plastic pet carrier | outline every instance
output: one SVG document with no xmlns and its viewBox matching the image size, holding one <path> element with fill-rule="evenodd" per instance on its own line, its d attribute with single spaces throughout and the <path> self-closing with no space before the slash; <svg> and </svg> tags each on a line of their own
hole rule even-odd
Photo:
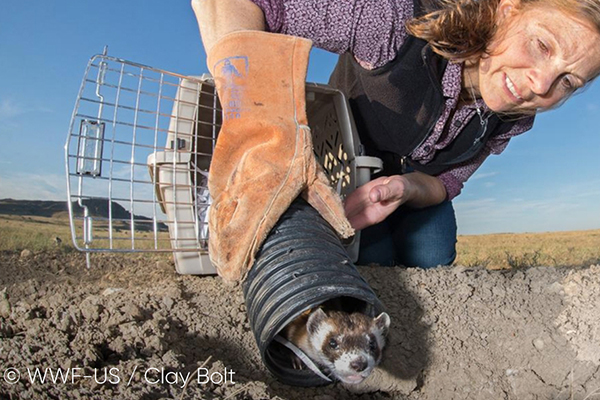
<svg viewBox="0 0 600 400">
<path fill-rule="evenodd" d="M 76 249 L 89 253 L 96 252 L 173 252 L 177 271 L 182 274 L 216 274 L 208 256 L 208 213 L 211 201 L 207 186 L 207 179 L 211 156 L 221 125 L 221 109 L 211 76 L 194 77 L 184 76 L 109 56 L 105 53 L 89 59 L 71 120 L 65 148 L 68 201 L 72 238 Z M 369 180 L 372 173 L 381 168 L 381 160 L 363 155 L 345 97 L 340 92 L 323 85 L 307 84 L 306 91 L 307 116 L 314 138 L 314 149 L 332 184 L 343 197 Z M 351 259 L 357 260 L 359 233 L 345 245 Z"/>
</svg>

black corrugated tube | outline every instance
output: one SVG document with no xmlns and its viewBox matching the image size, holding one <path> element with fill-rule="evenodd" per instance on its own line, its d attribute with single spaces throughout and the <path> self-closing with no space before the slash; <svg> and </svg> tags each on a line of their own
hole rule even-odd
<svg viewBox="0 0 600 400">
<path fill-rule="evenodd" d="M 274 340 L 275 336 L 289 323 L 305 311 L 317 307 L 327 301 L 339 299 L 346 312 L 359 311 L 373 317 L 384 311 L 384 307 L 351 261 L 333 228 L 303 199 L 298 198 L 282 216 L 265 241 L 243 285 L 243 290 L 250 323 L 264 363 L 277 378 L 284 383 L 297 386 L 318 386 L 330 383 L 308 369 L 297 370 L 292 367 L 292 353 Z"/>
</svg>

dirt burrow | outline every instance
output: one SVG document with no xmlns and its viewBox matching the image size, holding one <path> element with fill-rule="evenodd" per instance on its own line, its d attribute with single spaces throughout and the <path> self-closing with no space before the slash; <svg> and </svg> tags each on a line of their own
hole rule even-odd
<svg viewBox="0 0 600 400">
<path fill-rule="evenodd" d="M 0 398 L 47 399 L 193 399 L 348 399 L 569 399 L 600 398 L 600 360 L 600 265 L 577 269 L 535 268 L 513 271 L 491 271 L 458 267 L 429 270 L 375 267 L 358 267 L 386 306 L 393 322 L 382 367 L 360 386 L 349 387 L 337 384 L 319 388 L 295 388 L 278 383 L 263 366 L 249 325 L 240 286 L 226 286 L 219 278 L 176 275 L 173 264 L 164 257 L 105 255 L 92 257 L 93 269 L 87 270 L 84 255 L 57 251 L 38 253 L 0 253 Z M 56 379 L 59 368 L 63 375 Z"/>
</svg>

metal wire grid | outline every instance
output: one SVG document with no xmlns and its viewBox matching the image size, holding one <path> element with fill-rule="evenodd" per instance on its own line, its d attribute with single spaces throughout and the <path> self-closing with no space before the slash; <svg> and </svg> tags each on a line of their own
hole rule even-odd
<svg viewBox="0 0 600 400">
<path fill-rule="evenodd" d="M 208 240 L 206 220 L 178 218 L 178 212 L 167 213 L 167 209 L 188 210 L 197 216 L 206 216 L 209 205 L 206 178 L 212 152 L 221 121 L 214 89 L 199 80 L 105 55 L 96 55 L 89 61 L 75 106 L 65 149 L 69 213 L 71 217 L 71 229 L 75 246 L 81 251 L 195 251 L 205 248 Z M 194 235 L 179 235 L 179 231 L 193 229 Z M 189 193 L 182 197 L 182 190 Z"/>
</svg>

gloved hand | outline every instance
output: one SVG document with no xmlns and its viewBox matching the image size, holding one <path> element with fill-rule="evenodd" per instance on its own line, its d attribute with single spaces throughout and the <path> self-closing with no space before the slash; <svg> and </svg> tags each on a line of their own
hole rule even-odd
<svg viewBox="0 0 600 400">
<path fill-rule="evenodd" d="M 339 197 L 329 185 L 323 171 L 313 155 L 312 139 L 305 112 L 305 80 L 311 41 L 295 37 L 256 31 L 238 31 L 225 36 L 208 51 L 208 66 L 214 78 L 223 111 L 223 122 L 210 165 L 208 186 L 213 200 L 209 217 L 209 255 L 220 276 L 227 281 L 243 280 L 254 261 L 255 255 L 269 232 L 294 199 L 301 194 L 332 226 L 344 238 L 354 235 L 354 231 L 347 220 Z"/>
</svg>

